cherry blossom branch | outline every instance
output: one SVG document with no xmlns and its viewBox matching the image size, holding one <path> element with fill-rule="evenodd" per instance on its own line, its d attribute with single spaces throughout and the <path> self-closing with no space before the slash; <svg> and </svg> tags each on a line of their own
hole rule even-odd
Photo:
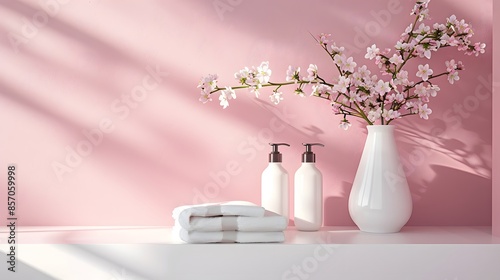
<svg viewBox="0 0 500 280">
<path fill-rule="evenodd" d="M 453 15 L 446 19 L 445 23 L 434 23 L 432 27 L 420 22 L 429 17 L 428 5 L 430 0 L 417 0 L 411 13 L 415 18 L 414 22 L 408 26 L 395 46 L 395 52 L 391 54 L 391 50 L 387 48 L 381 51 L 375 44 L 367 48 L 366 59 L 374 60 L 382 75 L 390 75 L 389 79 L 382 79 L 372 74 L 366 65 L 358 66 L 352 57 L 347 57 L 344 53 L 345 49 L 330 41 L 330 34 L 320 34 L 315 40 L 333 61 L 340 75 L 331 82 L 318 75 L 318 67 L 314 64 L 310 64 L 305 77 L 298 67 L 288 66 L 285 82 L 270 82 L 271 71 L 268 62 L 262 62 L 260 66 L 242 69 L 234 75 L 241 85 L 230 87 L 218 87 L 217 75 L 209 75 L 203 78 L 197 87 L 201 89 L 200 101 L 205 102 L 212 101 L 211 96 L 218 91 L 220 104 L 225 109 L 229 104 L 229 100 L 237 98 L 235 90 L 247 88 L 258 97 L 262 88 L 274 87 L 270 99 L 276 105 L 284 99 L 280 91 L 283 86 L 296 85 L 295 93 L 304 97 L 304 85 L 312 85 L 311 95 L 329 101 L 335 115 L 344 115 L 339 126 L 346 129 L 351 125 L 347 117 L 357 117 L 363 119 L 369 126 L 379 122 L 383 125 L 389 124 L 396 119 L 411 115 L 418 115 L 425 120 L 433 112 L 428 106 L 430 98 L 436 96 L 440 88 L 432 82 L 436 79 L 447 75 L 450 85 L 459 80 L 458 72 L 464 69 L 462 63 L 453 59 L 446 61 L 446 71 L 435 75 L 429 64 L 420 64 L 415 75 L 420 78 L 416 83 L 410 80 L 408 71 L 404 70 L 410 60 L 416 58 L 430 60 L 433 53 L 443 48 L 454 47 L 468 55 L 478 55 L 485 52 L 485 43 L 471 43 L 473 32 L 469 24 L 463 20 L 459 20 Z"/>
</svg>

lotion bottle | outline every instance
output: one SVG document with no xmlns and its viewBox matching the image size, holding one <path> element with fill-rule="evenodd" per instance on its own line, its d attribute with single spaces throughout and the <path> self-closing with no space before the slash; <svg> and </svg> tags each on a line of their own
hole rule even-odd
<svg viewBox="0 0 500 280">
<path fill-rule="evenodd" d="M 303 143 L 307 150 L 302 155 L 302 163 L 299 169 L 296 171 L 294 179 L 294 220 L 296 228 L 301 231 L 316 231 L 320 229 L 323 219 L 323 213 L 322 174 L 315 164 L 315 155 L 312 151 L 312 146 L 324 146 L 323 144 L 317 143 Z"/>
<path fill-rule="evenodd" d="M 289 210 L 289 197 L 288 172 L 283 167 L 281 163 L 282 161 L 282 154 L 277 150 L 280 145 L 290 146 L 289 144 L 283 143 L 269 143 L 272 147 L 272 151 L 269 155 L 269 166 L 263 171 L 261 179 L 261 206 L 270 211 L 286 217 L 288 220 Z"/>
</svg>

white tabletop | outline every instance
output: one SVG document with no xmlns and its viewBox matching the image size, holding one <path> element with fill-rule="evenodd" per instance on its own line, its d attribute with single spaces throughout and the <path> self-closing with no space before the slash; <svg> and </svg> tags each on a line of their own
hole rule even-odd
<svg viewBox="0 0 500 280">
<path fill-rule="evenodd" d="M 496 280 L 500 279 L 500 238 L 491 236 L 491 227 L 417 227 L 405 227 L 400 233 L 386 234 L 376 234 L 364 233 L 352 227 L 327 227 L 315 232 L 300 232 L 290 227 L 286 232 L 286 242 L 261 244 L 183 244 L 175 237 L 170 227 L 40 227 L 18 228 L 17 262 L 18 273 L 12 274 L 5 269 L 0 270 L 0 279 L 35 279 L 39 280 L 68 279 L 74 280 L 125 279 L 143 280 L 160 279 L 190 280 L 194 279 L 235 280 L 324 279 L 358 280 L 362 279 L 379 280 Z M 9 253 L 9 246 L 6 242 L 6 233 L 4 228 L 0 235 L 0 255 Z"/>
<path fill-rule="evenodd" d="M 377 234 L 361 232 L 355 227 L 334 226 L 336 227 L 324 227 L 320 230 L 315 232 L 301 232 L 290 226 L 285 232 L 286 240 L 283 244 L 500 244 L 500 237 L 491 236 L 491 227 L 484 226 L 460 227 L 413 226 L 405 227 L 401 232 L 389 234 Z M 18 229 L 17 237 L 20 244 L 119 244 L 125 243 L 162 244 L 184 244 L 174 235 L 171 227 L 24 227 Z M 5 243 L 6 234 L 0 234 L 0 244 Z M 4 233 L 5 229 L 0 232 Z"/>
</svg>

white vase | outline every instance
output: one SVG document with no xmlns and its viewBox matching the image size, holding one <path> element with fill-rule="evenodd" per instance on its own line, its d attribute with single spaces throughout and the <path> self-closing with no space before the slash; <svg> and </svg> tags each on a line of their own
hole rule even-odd
<svg viewBox="0 0 500 280">
<path fill-rule="evenodd" d="M 396 145 L 394 134 L 394 126 L 390 125 L 367 125 L 368 134 L 362 155 L 349 197 L 349 212 L 352 219 L 361 231 L 376 233 L 391 233 L 400 231 L 410 218 L 412 211 L 412 199 L 406 177 L 403 171 Z"/>
</svg>

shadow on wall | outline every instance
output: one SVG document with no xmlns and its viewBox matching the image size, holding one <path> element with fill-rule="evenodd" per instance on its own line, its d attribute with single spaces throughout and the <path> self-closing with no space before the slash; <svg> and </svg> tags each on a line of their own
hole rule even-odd
<svg viewBox="0 0 500 280">
<path fill-rule="evenodd" d="M 341 225 L 346 226 L 351 225 L 355 225 L 353 221 L 349 218 L 348 203 L 350 191 L 351 191 L 352 183 L 343 181 L 340 188 L 340 196 L 335 196 L 327 197 L 324 201 L 324 225 Z"/>
<path fill-rule="evenodd" d="M 427 163 L 427 159 L 431 157 L 433 153 L 440 156 L 446 157 L 451 163 L 461 165 L 465 168 L 469 169 L 472 173 L 491 179 L 491 131 L 486 128 L 479 130 L 475 127 L 471 127 L 464 121 L 461 126 L 451 126 L 442 119 L 438 118 L 434 119 L 430 119 L 428 124 L 424 127 L 413 125 L 408 122 L 402 122 L 397 127 L 397 132 L 396 136 L 400 145 L 401 157 L 407 161 L 402 163 L 405 165 L 407 176 L 411 176 L 412 172 L 420 165 Z M 479 122 L 491 127 L 491 120 L 482 120 L 478 118 L 469 122 L 475 123 Z"/>
<path fill-rule="evenodd" d="M 467 225 L 474 226 L 487 226 L 491 225 L 492 210 L 491 197 L 491 180 L 480 176 L 445 166 L 433 165 L 431 167 L 436 175 L 434 179 L 424 180 L 424 185 L 412 184 L 412 191 L 422 191 L 420 200 L 414 201 L 414 212 L 410 221 L 412 225 L 461 225 L 467 220 Z M 432 188 L 427 188 L 427 184 L 432 184 Z M 454 178 L 454 182 L 450 182 L 450 178 Z"/>
<path fill-rule="evenodd" d="M 486 135 L 488 130 L 477 131 L 471 128 L 466 124 L 455 130 L 448 128 L 441 119 L 436 119 L 424 128 L 402 122 L 398 129 L 397 135 L 402 163 L 411 189 L 414 205 L 414 211 L 408 224 L 415 225 L 491 225 L 491 145 Z"/>
</svg>

